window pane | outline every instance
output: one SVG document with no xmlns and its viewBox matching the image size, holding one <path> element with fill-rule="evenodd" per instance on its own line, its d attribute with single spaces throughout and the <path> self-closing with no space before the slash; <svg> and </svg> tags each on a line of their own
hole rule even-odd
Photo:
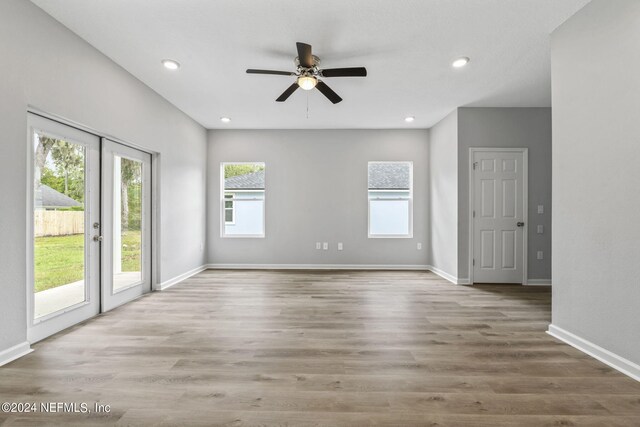
<svg viewBox="0 0 640 427">
<path fill-rule="evenodd" d="M 113 271 L 113 288 L 114 292 L 138 283 L 142 281 L 142 261 L 141 257 L 142 243 L 142 162 L 114 156 L 114 202 Z"/>
<path fill-rule="evenodd" d="M 264 235 L 264 230 L 263 215 L 264 209 L 264 200 L 236 200 L 234 210 L 233 224 L 225 224 L 225 235 Z"/>
<path fill-rule="evenodd" d="M 368 170 L 368 186 L 369 190 L 406 190 L 410 189 L 411 181 L 411 162 L 370 162 Z"/>
<path fill-rule="evenodd" d="M 265 187 L 265 163 L 226 163 L 222 165 L 224 178 L 222 191 L 226 200 L 233 197 L 233 201 L 225 200 L 223 216 L 224 220 L 224 236 L 264 236 L 264 209 Z"/>
<path fill-rule="evenodd" d="M 375 200 L 369 200 L 370 227 L 369 232 L 373 235 L 409 235 L 409 200 L 387 200 L 383 201 Z"/>
<path fill-rule="evenodd" d="M 34 138 L 34 285 L 35 289 L 34 312 L 35 319 L 47 315 L 85 301 L 86 297 L 85 284 L 85 213 L 84 206 L 85 184 L 85 151 L 84 146 L 55 138 L 48 135 L 35 133 Z"/>
</svg>

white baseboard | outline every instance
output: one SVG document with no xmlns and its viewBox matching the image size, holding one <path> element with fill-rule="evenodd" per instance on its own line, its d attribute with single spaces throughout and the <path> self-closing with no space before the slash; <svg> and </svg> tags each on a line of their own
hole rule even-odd
<svg viewBox="0 0 640 427">
<path fill-rule="evenodd" d="M 460 279 L 444 271 L 433 266 L 428 266 L 428 269 L 435 274 L 445 279 L 454 284 L 458 284 L 460 285 L 465 284 L 469 284 L 469 280 L 467 279 Z"/>
<path fill-rule="evenodd" d="M 24 342 L 16 345 L 0 352 L 0 367 L 27 354 L 33 351 L 30 347 L 28 340 Z"/>
<path fill-rule="evenodd" d="M 161 283 L 156 286 L 156 290 L 164 290 L 190 277 L 203 271 L 208 268 L 206 264 L 196 268 Z"/>
<path fill-rule="evenodd" d="M 207 269 L 248 269 L 271 270 L 412 270 L 425 271 L 429 270 L 429 265 L 402 265 L 362 264 L 221 264 L 215 263 L 206 265 Z"/>
<path fill-rule="evenodd" d="M 597 359 L 622 373 L 640 382 L 640 365 L 630 361 L 618 355 L 576 335 L 552 324 L 550 324 L 547 333 L 550 335 L 593 357 Z"/>
<path fill-rule="evenodd" d="M 205 265 L 207 269 L 243 269 L 266 270 L 393 270 L 400 271 L 404 270 L 417 271 L 430 271 L 439 276 L 455 284 L 464 285 L 470 283 L 469 279 L 459 279 L 441 270 L 429 265 L 425 265 L 371 264 L 247 264 L 243 263 L 235 264 L 228 264 L 214 263 Z"/>
<path fill-rule="evenodd" d="M 552 284 L 552 280 L 550 279 L 527 279 L 527 281 L 526 285 L 529 286 L 551 286 Z"/>
</svg>

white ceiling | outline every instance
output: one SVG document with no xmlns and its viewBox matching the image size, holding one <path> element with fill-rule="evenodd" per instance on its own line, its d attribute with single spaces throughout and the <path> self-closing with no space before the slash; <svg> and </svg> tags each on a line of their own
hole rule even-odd
<svg viewBox="0 0 640 427">
<path fill-rule="evenodd" d="M 281 0 L 31 0 L 37 5 L 207 128 L 375 128 L 430 127 L 455 108 L 461 106 L 525 107 L 550 105 L 550 69 L 549 34 L 590 0 L 327 0 L 321 1 Z M 274 101 L 293 81 L 293 77 L 244 74 L 246 67 L 292 71 L 297 41 L 309 43 L 325 68 L 365 66 L 370 74 L 365 78 L 333 78 L 325 81 L 345 100 L 335 106 L 316 90 L 309 92 L 298 90 L 285 104 Z M 165 70 L 159 61 L 164 58 L 176 59 L 183 65 L 177 73 Z M 450 66 L 452 59 L 467 55 L 472 61 L 463 69 L 455 70 Z M 411 115 L 417 117 L 414 123 L 406 124 L 402 118 Z M 218 120 L 222 116 L 232 117 L 232 123 L 224 124 Z"/>
</svg>

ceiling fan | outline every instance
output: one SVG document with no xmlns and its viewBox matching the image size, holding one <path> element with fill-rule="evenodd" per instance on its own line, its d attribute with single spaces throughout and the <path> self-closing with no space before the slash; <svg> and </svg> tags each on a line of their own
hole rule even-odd
<svg viewBox="0 0 640 427">
<path fill-rule="evenodd" d="M 323 69 L 319 69 L 320 63 L 320 59 L 316 56 L 312 54 L 312 49 L 311 45 L 305 43 L 297 42 L 298 57 L 295 58 L 294 62 L 297 68 L 295 72 L 280 71 L 253 69 L 246 69 L 247 74 L 265 74 L 274 75 L 297 76 L 296 82 L 287 88 L 276 100 L 278 102 L 283 102 L 287 99 L 299 88 L 306 90 L 311 90 L 315 87 L 334 104 L 340 103 L 343 99 L 319 78 L 346 77 L 366 77 L 367 73 L 366 68 L 362 67 Z"/>
</svg>

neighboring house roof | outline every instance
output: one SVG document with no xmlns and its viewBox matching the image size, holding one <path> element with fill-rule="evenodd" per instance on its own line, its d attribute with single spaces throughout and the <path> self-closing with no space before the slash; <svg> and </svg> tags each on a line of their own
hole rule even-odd
<svg viewBox="0 0 640 427">
<path fill-rule="evenodd" d="M 229 190 L 238 189 L 242 189 L 246 190 L 251 189 L 264 190 L 265 186 L 265 171 L 261 170 L 256 172 L 243 175 L 236 176 L 225 179 L 225 189 Z"/>
<path fill-rule="evenodd" d="M 39 185 L 36 197 L 36 207 L 45 208 L 64 208 L 82 206 L 81 203 L 59 192 L 44 184 Z"/>
<path fill-rule="evenodd" d="M 408 163 L 400 162 L 391 162 L 389 163 L 373 163 L 369 164 L 368 188 L 371 190 L 380 189 L 378 190 L 389 189 L 410 189 L 410 167 Z"/>
<path fill-rule="evenodd" d="M 406 163 L 392 162 L 390 163 L 371 163 L 369 171 L 369 178 L 368 189 L 410 189 L 410 166 Z M 252 173 L 232 177 L 225 179 L 225 189 L 230 190 L 248 190 L 252 189 L 257 190 L 264 190 L 265 186 L 265 170 Z"/>
</svg>

